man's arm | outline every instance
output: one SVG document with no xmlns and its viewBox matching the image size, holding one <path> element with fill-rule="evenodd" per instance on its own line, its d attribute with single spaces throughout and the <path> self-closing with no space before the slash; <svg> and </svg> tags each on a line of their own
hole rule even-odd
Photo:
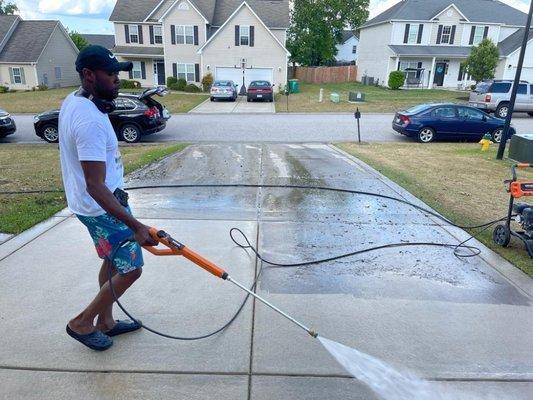
<svg viewBox="0 0 533 400">
<path fill-rule="evenodd" d="M 127 225 L 134 233 L 136 241 L 141 245 L 157 245 L 157 242 L 149 235 L 148 227 L 140 222 L 125 210 L 105 184 L 106 172 L 106 166 L 105 162 L 95 161 L 81 161 L 81 165 L 84 173 L 87 191 L 92 198 L 107 212 Z"/>
</svg>

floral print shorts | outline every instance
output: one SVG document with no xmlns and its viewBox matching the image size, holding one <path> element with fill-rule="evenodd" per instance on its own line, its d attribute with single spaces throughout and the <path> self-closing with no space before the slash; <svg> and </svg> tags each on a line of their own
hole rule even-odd
<svg viewBox="0 0 533 400">
<path fill-rule="evenodd" d="M 107 213 L 100 216 L 92 217 L 77 215 L 78 219 L 86 226 L 93 240 L 98 255 L 102 260 L 110 257 L 118 244 L 123 240 L 133 236 L 133 231 L 121 221 Z M 141 248 L 137 242 L 128 242 L 116 251 L 112 261 L 118 273 L 125 274 L 134 270 L 141 268 L 144 264 Z M 128 206 L 126 209 L 131 215 L 131 211 Z"/>
</svg>

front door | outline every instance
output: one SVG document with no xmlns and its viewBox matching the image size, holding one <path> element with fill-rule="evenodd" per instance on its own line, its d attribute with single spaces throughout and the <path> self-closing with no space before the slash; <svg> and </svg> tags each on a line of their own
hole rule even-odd
<svg viewBox="0 0 533 400">
<path fill-rule="evenodd" d="M 156 79 L 157 85 L 165 85 L 165 79 L 166 81 L 165 72 L 165 66 L 164 62 L 158 62 L 154 63 L 154 71 L 156 75 Z"/>
<path fill-rule="evenodd" d="M 439 63 L 436 63 L 434 80 L 434 84 L 438 86 L 443 86 L 445 73 L 446 69 L 446 63 L 442 62 L 437 62 Z"/>
</svg>

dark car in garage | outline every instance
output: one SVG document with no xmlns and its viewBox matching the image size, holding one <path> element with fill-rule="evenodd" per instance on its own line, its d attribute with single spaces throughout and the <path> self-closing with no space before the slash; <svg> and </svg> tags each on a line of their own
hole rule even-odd
<svg viewBox="0 0 533 400">
<path fill-rule="evenodd" d="M 494 142 L 499 143 L 502 137 L 505 120 L 491 116 L 476 108 L 458 104 L 423 104 L 396 113 L 392 123 L 392 128 L 402 134 L 416 139 L 422 143 L 429 143 L 439 139 L 464 140 L 480 140 L 486 133 L 490 134 Z M 515 129 L 511 128 L 510 135 L 514 135 Z"/>
<path fill-rule="evenodd" d="M 10 114 L 5 111 L 0 109 L 0 138 L 3 138 L 16 132 L 16 126 L 15 122 Z"/>
<path fill-rule="evenodd" d="M 166 126 L 166 122 L 171 116 L 163 105 L 153 99 L 153 95 L 164 96 L 168 93 L 165 87 L 157 87 L 146 90 L 139 94 L 132 93 L 130 94 L 120 93 L 115 102 L 116 106 L 116 110 L 109 114 L 109 117 L 118 139 L 130 143 L 134 143 L 140 141 L 143 136 L 149 135 L 163 130 Z M 36 115 L 34 119 L 35 134 L 50 143 L 54 143 L 58 142 L 58 128 L 59 110 L 56 109 Z"/>
<path fill-rule="evenodd" d="M 250 82 L 247 92 L 247 100 L 248 102 L 256 100 L 265 100 L 271 102 L 273 101 L 273 88 L 272 84 L 268 81 L 260 80 Z"/>
</svg>

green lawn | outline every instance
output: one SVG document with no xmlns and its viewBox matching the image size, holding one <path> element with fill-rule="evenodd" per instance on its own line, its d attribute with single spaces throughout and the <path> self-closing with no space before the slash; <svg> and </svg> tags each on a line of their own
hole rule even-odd
<svg viewBox="0 0 533 400">
<path fill-rule="evenodd" d="M 0 232 L 17 234 L 48 218 L 67 206 L 63 192 L 59 159 L 58 146 L 49 144 L 33 145 L 3 144 L 0 148 L 0 169 L 2 173 L 0 177 L 0 192 L 40 190 L 58 190 L 54 193 L 24 194 L 11 195 L 7 194 L 0 194 Z M 123 158 L 125 173 L 129 173 L 144 166 L 156 161 L 169 154 L 183 150 L 187 145 L 182 144 L 174 145 L 159 145 L 138 144 L 134 145 L 121 145 L 120 150 Z"/>
<path fill-rule="evenodd" d="M 429 89 L 391 90 L 383 87 L 365 86 L 356 82 L 350 83 L 328 84 L 314 84 L 300 83 L 300 93 L 290 95 L 288 99 L 289 112 L 353 112 L 357 107 L 364 112 L 394 112 L 418 104 L 426 102 L 452 102 L 456 103 L 467 102 L 469 93 L 456 91 Z M 361 103 L 348 103 L 348 95 L 350 91 L 365 93 L 366 101 Z M 276 97 L 276 112 L 287 112 L 287 97 L 279 94 Z M 330 94 L 334 92 L 340 95 L 340 103 L 334 103 L 330 101 Z M 323 102 L 319 104 L 319 92 L 322 87 L 324 91 Z"/>
<path fill-rule="evenodd" d="M 481 153 L 479 144 L 449 143 L 434 143 L 429 145 L 414 143 L 384 143 L 363 145 L 351 144 L 341 144 L 337 146 L 357 157 L 406 189 L 453 222 L 465 226 L 477 225 L 506 216 L 508 208 L 509 197 L 503 181 L 511 178 L 510 161 L 497 161 L 495 157 L 498 146 L 493 146 L 489 152 Z M 522 242 L 514 238 L 509 248 L 498 247 L 492 240 L 492 227 L 480 234 L 479 240 L 531 276 L 533 276 L 533 264 L 527 253 Z M 533 173 L 531 169 L 519 171 L 521 177 L 532 181 Z"/>
<path fill-rule="evenodd" d="M 70 88 L 51 89 L 44 91 L 22 91 L 11 93 L 0 93 L 0 108 L 12 113 L 30 113 L 34 114 L 53 109 L 60 108 L 62 102 L 65 97 L 78 87 L 68 87 Z M 205 94 L 192 94 L 181 92 L 172 92 L 164 97 L 154 97 L 167 107 L 170 113 L 186 113 L 207 99 L 209 96 Z M 120 92 L 132 92 L 132 89 L 125 89 Z"/>
</svg>

